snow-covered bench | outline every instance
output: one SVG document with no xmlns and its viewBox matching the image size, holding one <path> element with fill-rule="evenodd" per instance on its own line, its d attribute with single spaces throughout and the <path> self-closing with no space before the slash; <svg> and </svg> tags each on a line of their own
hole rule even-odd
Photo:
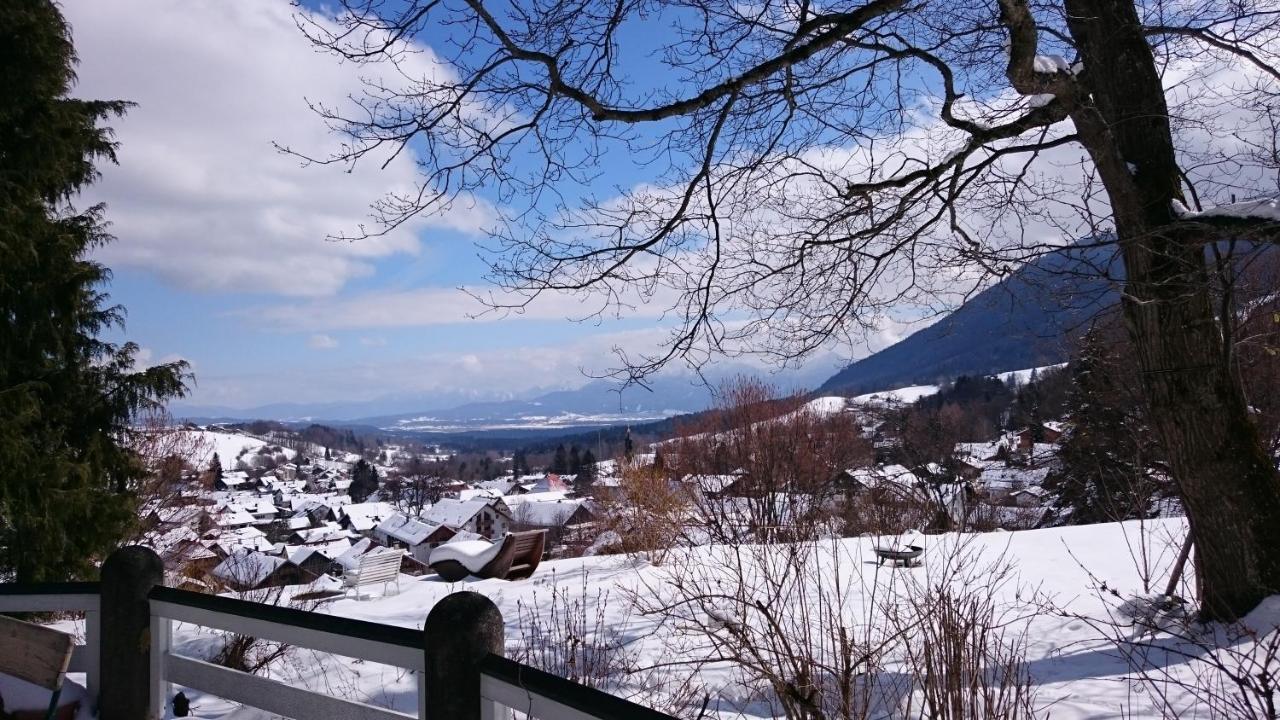
<svg viewBox="0 0 1280 720">
<path fill-rule="evenodd" d="M 343 574 L 343 589 L 356 588 L 356 600 L 361 599 L 359 588 L 366 585 L 383 584 L 383 591 L 385 595 L 387 585 L 394 582 L 399 592 L 399 573 L 404 553 L 402 549 L 378 548 L 361 555 L 354 570 L 349 570 Z"/>
<path fill-rule="evenodd" d="M 447 543 L 434 549 L 430 557 L 430 566 L 443 579 L 449 582 L 457 582 L 472 574 L 482 578 L 521 579 L 531 576 L 540 562 L 544 550 L 546 533 L 543 529 L 507 534 L 500 543 L 477 540 Z"/>
</svg>

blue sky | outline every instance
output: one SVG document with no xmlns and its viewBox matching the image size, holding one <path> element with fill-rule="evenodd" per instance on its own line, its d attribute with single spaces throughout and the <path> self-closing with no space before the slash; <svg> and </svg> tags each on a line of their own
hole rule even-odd
<svg viewBox="0 0 1280 720">
<path fill-rule="evenodd" d="M 412 181 L 417 171 L 406 157 L 382 171 L 368 163 L 349 175 L 336 168 L 308 168 L 271 150 L 271 140 L 322 154 L 336 142 L 305 105 L 303 97 L 335 103 L 360 88 L 357 70 L 313 51 L 296 29 L 286 0 L 64 0 L 81 60 L 79 96 L 132 99 L 140 105 L 114 125 L 122 144 L 119 167 L 109 168 L 81 202 L 105 201 L 118 241 L 100 254 L 116 275 L 110 293 L 129 310 L 126 336 L 142 345 L 149 363 L 180 357 L 192 362 L 199 382 L 190 403 L 242 407 L 269 403 L 366 400 L 396 394 L 438 395 L 445 400 L 488 399 L 582 385 L 585 374 L 613 366 L 612 348 L 652 349 L 664 333 L 654 308 L 596 324 L 565 321 L 581 309 L 572 299 L 545 298 L 522 317 L 468 320 L 483 308 L 455 288 L 479 286 L 485 265 L 475 255 L 489 209 L 465 206 L 384 238 L 351 244 L 325 241 L 326 233 L 350 231 L 366 219 L 367 205 L 388 190 Z M 601 194 L 643 179 L 627 162 L 616 162 L 591 188 Z M 814 360 L 818 375 L 840 363 L 835 353 Z"/>
</svg>

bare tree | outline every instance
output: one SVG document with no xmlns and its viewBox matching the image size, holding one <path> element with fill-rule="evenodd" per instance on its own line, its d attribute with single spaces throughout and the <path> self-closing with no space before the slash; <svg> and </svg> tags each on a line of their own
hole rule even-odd
<svg viewBox="0 0 1280 720">
<path fill-rule="evenodd" d="M 401 512 L 419 518 L 425 509 L 438 502 L 442 498 L 446 483 L 439 473 L 438 468 L 416 456 L 396 468 L 384 485 L 383 490 L 389 499 Z"/>
<path fill-rule="evenodd" d="M 677 428 L 680 437 L 665 447 L 670 451 L 672 469 L 686 480 L 698 527 L 717 542 L 793 540 L 822 533 L 832 518 L 840 489 L 835 479 L 847 470 L 870 463 L 872 450 L 853 414 L 830 408 L 815 408 L 804 404 L 800 396 L 780 397 L 775 389 L 755 379 L 741 378 L 721 386 L 717 408 L 695 421 Z"/>
<path fill-rule="evenodd" d="M 935 309 L 1067 239 L 1118 247 L 1125 275 L 1122 305 L 1154 421 L 1197 538 L 1207 616 L 1237 617 L 1280 588 L 1280 479 L 1250 417 L 1211 298 L 1206 248 L 1222 241 L 1273 243 L 1280 231 L 1265 202 L 1235 203 L 1235 195 L 1275 192 L 1280 12 L 1274 0 L 920 0 L 857 0 L 818 5 L 802 0 L 742 4 L 692 0 L 595 2 L 559 0 L 499 7 L 481 0 L 342 0 L 343 13 L 328 21 L 300 15 L 303 30 L 319 45 L 349 61 L 390 63 L 347 108 L 315 107 L 346 140 L 339 151 L 317 161 L 350 165 L 414 149 L 426 173 L 418 187 L 375 204 L 376 234 L 484 191 L 499 202 L 491 250 L 492 275 L 502 293 L 483 298 L 499 310 L 524 306 L 546 291 L 581 294 L 587 313 L 619 312 L 648 301 L 678 322 L 657 354 L 622 354 L 621 377 L 637 381 L 677 358 L 699 366 L 720 353 L 758 352 L 784 362 L 871 328 L 903 302 Z M 648 176 L 614 197 L 597 198 L 589 186 L 605 158 L 631 160 Z M 436 25 L 450 29 L 441 55 L 423 55 L 413 42 Z M 627 75 L 625 57 L 648 57 L 645 75 Z M 670 28 L 659 35 L 629 32 L 641 22 Z"/>
</svg>

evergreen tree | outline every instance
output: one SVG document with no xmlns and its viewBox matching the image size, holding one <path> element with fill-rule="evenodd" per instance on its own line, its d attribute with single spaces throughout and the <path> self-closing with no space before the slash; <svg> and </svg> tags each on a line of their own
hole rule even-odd
<svg viewBox="0 0 1280 720">
<path fill-rule="evenodd" d="M 576 475 L 574 487 L 578 495 L 586 495 L 590 493 L 597 477 L 596 458 L 589 448 L 583 453 L 577 475 Z"/>
<path fill-rule="evenodd" d="M 527 458 L 524 450 L 520 449 L 515 451 L 513 455 L 512 468 L 513 477 L 517 478 L 521 476 L 529 473 L 529 468 Z"/>
<path fill-rule="evenodd" d="M 211 481 L 217 481 L 222 475 L 223 471 L 219 455 L 215 452 L 212 457 L 207 471 L 210 477 Z"/>
<path fill-rule="evenodd" d="M 325 447 L 324 458 L 326 461 L 330 461 L 332 459 L 331 454 L 329 447 Z"/>
<path fill-rule="evenodd" d="M 570 448 L 568 464 L 569 473 L 573 474 L 580 473 L 582 462 L 579 450 L 575 444 Z"/>
<path fill-rule="evenodd" d="M 1068 399 L 1069 427 L 1060 441 L 1060 467 L 1046 479 L 1045 488 L 1055 493 L 1054 512 L 1057 522 L 1076 524 L 1116 521 L 1146 516 L 1150 512 L 1152 500 L 1162 489 L 1157 481 L 1155 448 L 1139 400 L 1132 394 L 1138 385 L 1133 363 L 1127 359 L 1129 346 L 1099 329 L 1092 329 L 1084 338 L 1079 358 L 1072 366 L 1073 386 Z"/>
<path fill-rule="evenodd" d="M 137 344 L 106 342 L 100 334 L 123 325 L 124 309 L 110 303 L 104 288 L 111 271 L 88 258 L 93 250 L 111 241 L 100 205 L 78 210 L 70 201 L 98 176 L 96 162 L 114 162 L 116 146 L 102 120 L 123 115 L 127 102 L 70 99 L 75 58 L 70 31 L 56 4 L 47 0 L 11 0 L 0 13 L 0 232 L 0 575 L 21 582 L 66 580 L 83 575 L 124 538 L 136 519 L 137 492 L 146 470 L 129 445 L 131 421 L 141 413 L 160 409 L 166 400 L 185 394 L 189 368 L 183 361 L 136 370 Z"/>
<path fill-rule="evenodd" d="M 349 490 L 349 495 L 354 503 L 363 503 L 378 490 L 378 475 L 374 467 L 364 459 L 360 459 L 353 467 L 351 473 L 351 484 Z"/>
<path fill-rule="evenodd" d="M 556 474 L 567 474 L 569 466 L 566 448 L 563 444 L 559 444 L 555 451 L 550 469 L 550 472 Z"/>
</svg>

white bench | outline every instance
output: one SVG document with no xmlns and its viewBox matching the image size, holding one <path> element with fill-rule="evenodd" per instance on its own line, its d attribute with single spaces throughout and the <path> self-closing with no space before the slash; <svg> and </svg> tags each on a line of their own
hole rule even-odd
<svg viewBox="0 0 1280 720">
<path fill-rule="evenodd" d="M 392 582 L 396 583 L 397 594 L 399 590 L 399 573 L 404 552 L 400 549 L 386 548 L 379 548 L 360 555 L 356 569 L 345 572 L 343 576 L 343 588 L 356 588 L 356 600 L 361 599 L 359 588 L 366 585 L 383 584 L 383 593 L 386 594 L 386 586 Z"/>
</svg>

